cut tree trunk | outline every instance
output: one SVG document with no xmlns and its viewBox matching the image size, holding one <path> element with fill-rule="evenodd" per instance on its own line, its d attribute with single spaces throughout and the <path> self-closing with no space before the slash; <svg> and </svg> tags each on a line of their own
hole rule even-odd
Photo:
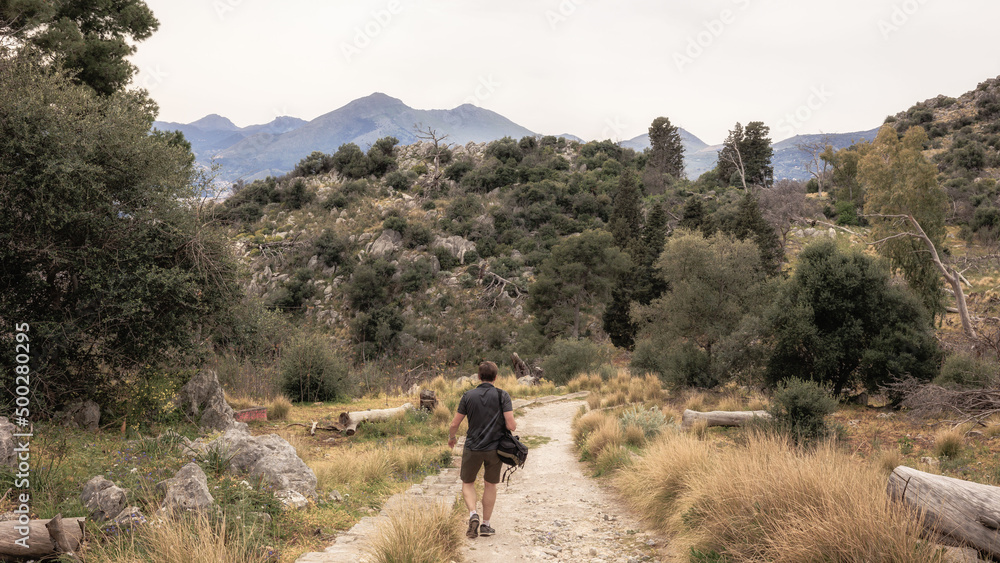
<svg viewBox="0 0 1000 563">
<path fill-rule="evenodd" d="M 63 518 L 58 514 L 54 519 L 32 520 L 28 523 L 29 532 L 26 540 L 27 548 L 17 543 L 24 535 L 17 530 L 21 525 L 16 521 L 8 521 L 0 522 L 0 556 L 8 556 L 27 559 L 32 558 L 38 558 L 62 554 L 68 554 L 75 559 L 75 553 L 83 539 L 85 518 Z"/>
<path fill-rule="evenodd" d="M 352 412 L 342 412 L 339 417 L 340 424 L 344 427 L 343 433 L 347 436 L 352 436 L 356 433 L 357 425 L 362 422 L 386 420 L 409 409 L 413 409 L 412 403 L 405 403 L 404 405 L 394 408 L 380 409 Z"/>
<path fill-rule="evenodd" d="M 892 500 L 914 507 L 922 513 L 924 527 L 930 536 L 939 535 L 988 554 L 994 558 L 1000 557 L 1000 487 L 989 486 L 944 476 L 926 473 L 906 466 L 897 466 L 888 479 L 887 492 Z"/>
<path fill-rule="evenodd" d="M 532 373 L 530 368 L 519 356 L 516 352 L 511 354 L 511 360 L 513 365 L 516 378 L 519 379 L 532 376 Z"/>
<path fill-rule="evenodd" d="M 682 417 L 682 428 L 688 428 L 698 421 L 705 420 L 708 427 L 717 426 L 724 426 L 731 427 L 744 425 L 749 420 L 755 417 L 770 418 L 770 414 L 765 411 L 721 411 L 701 412 L 690 410 L 684 410 Z"/>
</svg>

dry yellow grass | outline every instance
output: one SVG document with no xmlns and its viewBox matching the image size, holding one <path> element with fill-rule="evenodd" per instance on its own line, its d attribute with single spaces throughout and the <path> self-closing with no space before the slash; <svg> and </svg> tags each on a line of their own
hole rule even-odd
<svg viewBox="0 0 1000 563">
<path fill-rule="evenodd" d="M 684 400 L 684 409 L 698 411 L 702 411 L 706 410 L 707 400 L 707 396 L 702 392 L 693 392 Z"/>
<path fill-rule="evenodd" d="M 452 508 L 441 503 L 432 503 L 408 504 L 390 512 L 387 519 L 377 527 L 372 537 L 370 552 L 374 563 L 440 563 L 459 559 L 460 549 L 464 542 L 464 530 L 460 513 Z"/>
<path fill-rule="evenodd" d="M 588 435 L 584 443 L 583 451 L 593 459 L 599 458 L 603 450 L 610 447 L 617 447 L 623 445 L 624 441 L 624 434 L 618 419 L 613 416 L 608 416 L 602 420 L 594 431 Z"/>
<path fill-rule="evenodd" d="M 705 445 L 689 434 L 667 431 L 650 444 L 639 460 L 634 463 L 630 471 L 624 472 L 617 477 L 616 481 L 627 501 L 638 514 L 654 525 L 665 522 L 674 510 L 674 504 L 678 497 L 685 489 L 685 483 L 689 475 L 704 473 L 710 461 L 710 454 Z"/>
<path fill-rule="evenodd" d="M 575 393 L 582 390 L 597 391 L 601 389 L 604 383 L 604 382 L 600 375 L 596 374 L 583 374 L 571 379 L 567 384 L 567 389 L 569 393 Z"/>
<path fill-rule="evenodd" d="M 284 395 L 280 395 L 274 398 L 268 407 L 267 416 L 268 420 L 285 420 L 290 412 L 292 407 L 292 403 L 288 397 Z"/>
<path fill-rule="evenodd" d="M 435 424 L 450 424 L 453 417 L 452 411 L 440 403 L 434 410 L 432 414 L 432 422 Z"/>
<path fill-rule="evenodd" d="M 251 397 L 230 395 L 227 391 L 224 395 L 226 402 L 236 411 L 247 409 L 260 405 L 262 403 Z"/>
<path fill-rule="evenodd" d="M 317 478 L 317 487 L 321 489 L 334 489 L 341 486 L 378 483 L 386 480 L 391 474 L 413 472 L 443 457 L 446 447 L 432 448 L 410 445 L 395 447 L 369 445 L 357 447 L 345 448 L 332 457 L 307 461 L 307 465 L 313 470 Z"/>
<path fill-rule="evenodd" d="M 582 441 L 590 434 L 599 427 L 602 422 L 610 417 L 605 411 L 590 411 L 581 415 L 574 421 L 573 428 L 573 436 L 574 442 L 578 445 L 582 445 Z"/>
<path fill-rule="evenodd" d="M 873 458 L 874 466 L 884 472 L 884 476 L 888 476 L 895 468 L 904 463 L 904 457 L 898 449 L 886 449 L 878 452 Z"/>
<path fill-rule="evenodd" d="M 958 428 L 944 428 L 935 433 L 934 440 L 934 454 L 938 457 L 942 457 L 953 458 L 958 456 L 964 447 L 965 440 L 963 432 Z"/>
<path fill-rule="evenodd" d="M 721 398 L 713 410 L 728 411 L 741 411 L 746 409 L 746 403 L 740 400 L 739 398 L 731 396 L 726 396 Z"/>
<path fill-rule="evenodd" d="M 279 429 L 276 433 L 294 447 L 298 456 L 305 462 L 318 458 L 317 449 L 309 444 L 301 429 L 297 431 L 292 429 Z"/>
<path fill-rule="evenodd" d="M 587 403 L 588 407 L 592 410 L 597 409 L 601 407 L 602 398 L 600 394 L 595 392 L 591 392 L 587 397 Z"/>
<path fill-rule="evenodd" d="M 705 440 L 708 435 L 708 428 L 709 428 L 707 420 L 702 419 L 700 420 L 696 420 L 689 428 L 690 434 L 699 440 Z"/>
<path fill-rule="evenodd" d="M 745 446 L 721 448 L 682 434 L 669 434 L 651 446 L 646 455 L 617 480 L 632 505 L 653 522 L 662 524 L 663 530 L 676 534 L 674 544 L 682 552 L 697 551 L 725 553 L 729 562 L 767 561 L 786 563 L 809 561 L 878 562 L 927 562 L 939 560 L 929 545 L 919 539 L 920 524 L 916 516 L 900 506 L 885 501 L 885 475 L 877 466 L 856 461 L 827 443 L 810 450 L 795 449 L 786 438 L 760 434 L 749 434 Z"/>
<path fill-rule="evenodd" d="M 274 560 L 270 551 L 253 545 L 249 538 L 260 531 L 253 526 L 243 523 L 237 526 L 226 526 L 225 520 L 210 522 L 206 516 L 188 516 L 183 518 L 140 526 L 135 533 L 118 535 L 99 542 L 93 541 L 87 542 L 79 554 L 89 563 L 144 563 L 151 560 L 160 563 L 263 563 Z"/>
<path fill-rule="evenodd" d="M 624 434 L 624 439 L 626 444 L 637 447 L 643 446 L 646 442 L 646 438 L 644 430 L 636 424 L 630 424 L 625 427 Z"/>
</svg>

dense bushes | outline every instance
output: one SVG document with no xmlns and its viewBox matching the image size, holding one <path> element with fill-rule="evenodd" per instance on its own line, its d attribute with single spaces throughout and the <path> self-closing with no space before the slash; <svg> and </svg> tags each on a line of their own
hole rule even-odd
<svg viewBox="0 0 1000 563">
<path fill-rule="evenodd" d="M 542 363 L 546 378 L 559 385 L 565 384 L 576 375 L 593 372 L 603 363 L 609 361 L 610 355 L 608 349 L 588 339 L 575 339 L 561 338 L 554 341 L 551 352 Z"/>
<path fill-rule="evenodd" d="M 303 336 L 289 346 L 282 357 L 280 369 L 283 390 L 293 401 L 304 402 L 329 401 L 348 396 L 351 391 L 352 385 L 347 364 L 334 353 L 328 342 L 317 336 Z"/>
</svg>

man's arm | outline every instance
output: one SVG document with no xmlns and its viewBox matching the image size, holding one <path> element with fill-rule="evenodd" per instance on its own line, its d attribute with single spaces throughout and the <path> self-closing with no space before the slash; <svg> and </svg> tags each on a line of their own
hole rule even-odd
<svg viewBox="0 0 1000 563">
<path fill-rule="evenodd" d="M 456 413 L 456 414 L 449 428 L 449 437 L 448 444 L 450 448 L 454 448 L 457 442 L 457 432 L 462 422 L 465 418 L 465 414 Z"/>
<path fill-rule="evenodd" d="M 516 429 L 517 425 L 513 415 L 513 411 L 504 411 L 504 417 L 507 429 L 513 433 Z"/>
</svg>

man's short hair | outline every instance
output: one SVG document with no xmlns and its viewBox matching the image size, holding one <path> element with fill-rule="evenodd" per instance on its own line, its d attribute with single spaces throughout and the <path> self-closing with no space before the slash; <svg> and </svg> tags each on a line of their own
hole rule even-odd
<svg viewBox="0 0 1000 563">
<path fill-rule="evenodd" d="M 496 364 L 490 361 L 484 361 L 479 366 L 478 371 L 478 375 L 481 381 L 488 382 L 492 382 L 496 379 L 498 372 L 498 368 Z"/>
</svg>

